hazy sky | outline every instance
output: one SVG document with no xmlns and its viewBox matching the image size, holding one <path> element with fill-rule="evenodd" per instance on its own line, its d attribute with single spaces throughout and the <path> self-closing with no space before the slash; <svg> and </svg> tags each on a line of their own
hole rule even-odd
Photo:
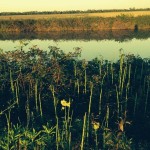
<svg viewBox="0 0 150 150">
<path fill-rule="evenodd" d="M 126 9 L 135 7 L 136 8 L 150 8 L 150 0 L 0 0 L 0 12 L 5 12 L 18 11 L 22 12 L 23 11 L 47 11 L 60 10 L 58 11 L 65 10 L 78 10 L 97 9 L 122 9 L 126 8 Z"/>
</svg>

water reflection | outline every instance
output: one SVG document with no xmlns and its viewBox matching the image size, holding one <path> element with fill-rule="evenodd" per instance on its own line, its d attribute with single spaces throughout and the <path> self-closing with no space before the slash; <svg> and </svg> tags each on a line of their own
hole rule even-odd
<svg viewBox="0 0 150 150">
<path fill-rule="evenodd" d="M 96 58 L 94 57 L 99 57 L 103 56 L 103 58 L 108 60 L 113 61 L 117 60 L 119 57 L 119 49 L 123 49 L 124 53 L 129 54 L 140 55 L 140 57 L 145 58 L 150 58 L 150 44 L 149 46 L 150 40 L 150 31 L 139 31 L 137 32 L 125 30 L 118 31 L 116 30 L 114 31 L 110 31 L 88 32 L 76 32 L 72 33 L 62 32 L 56 33 L 56 32 L 36 34 L 35 33 L 27 34 L 0 34 L 0 48 L 1 48 L 5 51 L 7 51 L 19 49 L 20 44 L 20 40 L 27 40 L 28 44 L 25 48 L 24 46 L 24 50 L 27 50 L 34 45 L 37 45 L 40 49 L 47 50 L 49 46 L 53 46 L 58 47 L 63 50 L 67 53 L 74 50 L 75 47 L 80 47 L 82 50 L 81 58 L 79 59 L 85 59 L 90 60 Z"/>
<path fill-rule="evenodd" d="M 21 34 L 15 33 L 0 33 L 0 40 L 17 40 L 26 39 L 30 40 L 35 39 L 42 39 L 40 40 L 49 39 L 58 40 L 62 39 L 67 40 L 102 40 L 106 39 L 109 40 L 124 41 L 130 40 L 134 38 L 139 39 L 146 39 L 150 38 L 150 30 L 137 31 L 129 30 L 109 30 L 105 31 L 85 31 L 67 32 L 51 32 L 47 33 L 43 32 L 39 33 L 19 33 Z"/>
</svg>

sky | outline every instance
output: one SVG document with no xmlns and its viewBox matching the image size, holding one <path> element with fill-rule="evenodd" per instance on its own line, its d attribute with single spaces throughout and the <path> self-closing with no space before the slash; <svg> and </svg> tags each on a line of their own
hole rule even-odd
<svg viewBox="0 0 150 150">
<path fill-rule="evenodd" d="M 0 12 L 16 12 L 35 11 L 51 11 L 58 10 L 56 11 L 75 10 L 79 10 L 98 9 L 120 9 L 139 8 L 150 8 L 150 0 L 0 0 Z"/>
</svg>

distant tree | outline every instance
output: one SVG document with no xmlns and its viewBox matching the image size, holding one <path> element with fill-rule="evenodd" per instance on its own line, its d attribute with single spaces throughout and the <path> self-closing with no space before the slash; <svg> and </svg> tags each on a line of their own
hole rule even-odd
<svg viewBox="0 0 150 150">
<path fill-rule="evenodd" d="M 150 8 L 141 8 L 137 9 L 133 7 L 134 8 L 124 9 L 104 9 L 106 10 L 98 9 L 100 10 L 91 9 L 84 11 L 80 10 L 76 10 L 62 11 L 43 11 L 41 12 L 37 11 L 21 12 L 2 12 L 1 11 L 0 16 L 15 15 L 31 15 L 46 14 L 70 14 L 85 13 L 93 13 L 108 12 L 119 12 L 134 11 L 150 11 Z"/>
</svg>

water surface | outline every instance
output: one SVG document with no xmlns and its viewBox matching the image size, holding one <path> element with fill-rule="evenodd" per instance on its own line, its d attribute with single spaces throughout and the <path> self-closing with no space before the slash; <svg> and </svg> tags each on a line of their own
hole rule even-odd
<svg viewBox="0 0 150 150">
<path fill-rule="evenodd" d="M 79 59 L 84 59 L 89 60 L 93 59 L 96 57 L 103 57 L 103 58 L 108 60 L 113 61 L 117 60 L 119 57 L 119 50 L 122 49 L 125 54 L 133 54 L 137 56 L 138 55 L 143 58 L 150 58 L 150 32 L 148 31 L 133 32 L 129 31 L 103 31 L 95 33 L 95 32 L 90 33 L 92 32 L 86 33 L 88 32 L 80 33 L 51 33 L 45 34 L 41 33 L 41 35 L 32 33 L 33 34 L 0 34 L 0 48 L 4 51 L 10 51 L 18 49 L 20 49 L 20 40 L 22 40 L 29 44 L 22 49 L 27 50 L 32 47 L 32 46 L 37 45 L 40 49 L 47 50 L 49 46 L 54 46 L 59 48 L 65 52 L 65 53 L 72 52 L 73 52 L 76 47 L 80 47 L 82 49 L 81 58 Z"/>
</svg>

